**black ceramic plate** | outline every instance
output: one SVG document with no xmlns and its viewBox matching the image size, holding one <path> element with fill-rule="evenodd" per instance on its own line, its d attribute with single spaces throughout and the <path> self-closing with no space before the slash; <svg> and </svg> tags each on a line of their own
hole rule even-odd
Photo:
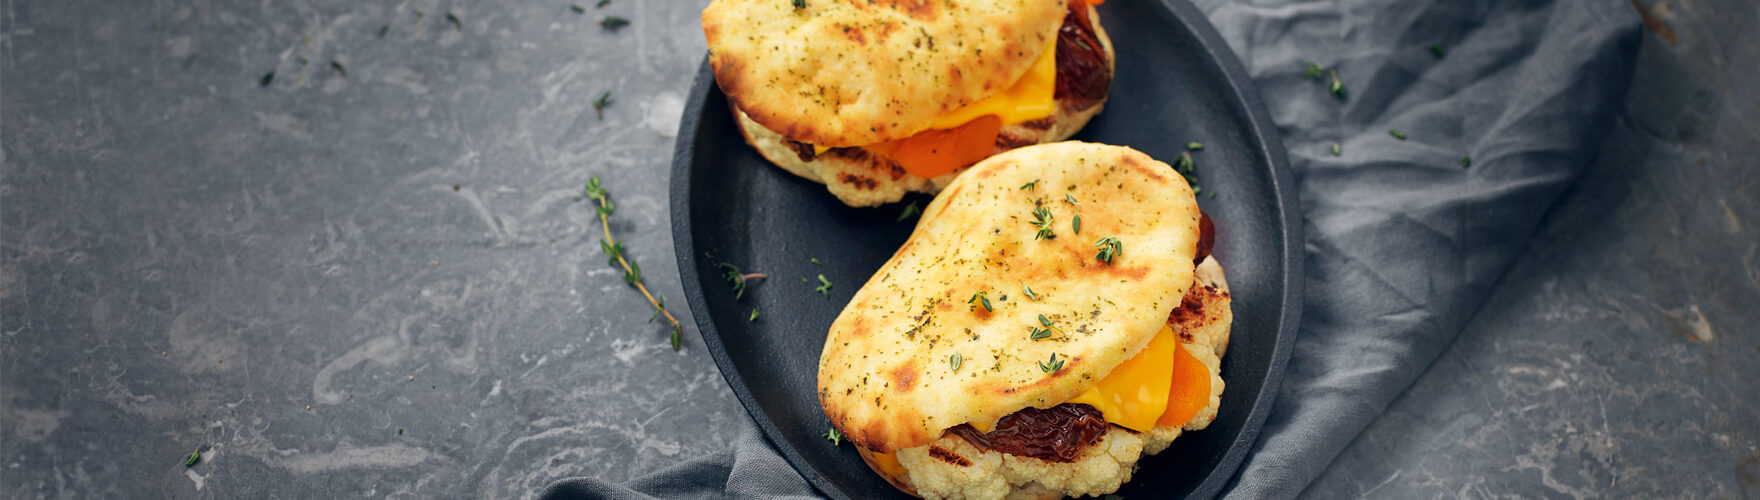
<svg viewBox="0 0 1760 500">
<path fill-rule="evenodd" d="M 854 209 L 841 204 L 822 187 L 771 165 L 743 142 L 705 63 L 698 74 L 680 131 L 670 191 L 677 258 L 686 293 L 704 343 L 737 396 L 771 442 L 810 483 L 831 497 L 904 497 L 866 467 L 850 445 L 836 446 L 819 436 L 829 427 L 815 396 L 817 361 L 830 324 L 855 292 L 905 241 L 915 221 L 895 221 L 907 202 L 927 203 L 927 196 L 875 209 Z M 1231 344 L 1221 370 L 1227 386 L 1218 418 L 1208 429 L 1183 435 L 1164 453 L 1144 460 L 1134 479 L 1119 492 L 1127 497 L 1210 498 L 1228 482 L 1252 445 L 1272 403 L 1295 335 L 1302 273 L 1300 223 L 1291 179 L 1276 131 L 1243 68 L 1198 11 L 1183 1 L 1106 1 L 1099 16 L 1117 48 L 1116 74 L 1107 108 L 1074 139 L 1130 146 L 1169 162 L 1192 140 L 1206 144 L 1195 156 L 1199 171 L 1200 204 L 1218 224 L 1215 254 L 1225 268 L 1233 291 L 1235 319 Z M 767 275 L 737 300 L 716 265 L 724 261 Z M 815 291 L 820 274 L 834 284 L 826 297 Z M 749 322 L 753 308 L 762 316 Z"/>
</svg>

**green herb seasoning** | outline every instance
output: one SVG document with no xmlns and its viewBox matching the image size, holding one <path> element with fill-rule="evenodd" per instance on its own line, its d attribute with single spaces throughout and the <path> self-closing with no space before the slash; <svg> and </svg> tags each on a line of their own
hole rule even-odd
<svg viewBox="0 0 1760 500">
<path fill-rule="evenodd" d="M 810 263 L 817 266 L 821 266 L 822 268 L 823 264 L 817 259 L 815 258 L 810 258 Z"/>
<path fill-rule="evenodd" d="M 614 205 L 607 190 L 603 186 L 601 180 L 595 175 L 590 178 L 585 188 L 588 197 L 597 204 L 596 216 L 600 219 L 604 237 L 601 241 L 602 249 L 609 255 L 609 265 L 619 266 L 625 271 L 624 278 L 627 284 L 635 287 L 655 308 L 660 315 L 664 315 L 671 327 L 670 345 L 676 351 L 682 348 L 682 325 L 665 309 L 663 297 L 658 298 L 648 290 L 642 280 L 639 266 L 624 255 L 624 248 L 621 243 L 615 240 L 609 228 L 608 217 L 614 213 Z"/>
<path fill-rule="evenodd" d="M 455 26 L 455 30 L 462 31 L 462 21 L 459 17 L 454 14 L 449 12 L 445 17 L 450 22 Z"/>
<path fill-rule="evenodd" d="M 1028 190 L 1030 191 L 1035 189 L 1037 185 L 1040 181 L 1040 179 L 1034 179 L 1022 185 L 1019 189 L 1022 190 Z"/>
<path fill-rule="evenodd" d="M 1341 156 L 1341 146 L 1337 143 L 1333 143 L 1331 147 L 1331 152 L 1333 156 Z"/>
<path fill-rule="evenodd" d="M 1023 285 L 1023 294 L 1027 296 L 1033 300 L 1040 300 L 1040 296 L 1033 291 L 1029 286 Z"/>
<path fill-rule="evenodd" d="M 1435 57 L 1440 58 L 1445 57 L 1445 50 L 1441 43 L 1434 43 L 1429 46 L 1429 50 Z"/>
<path fill-rule="evenodd" d="M 1056 353 L 1052 353 L 1047 361 L 1039 362 L 1038 365 L 1041 370 L 1046 373 L 1052 373 L 1060 370 L 1065 365 L 1064 360 L 1058 358 Z"/>
<path fill-rule="evenodd" d="M 1470 156 L 1463 156 L 1461 159 L 1461 164 L 1462 168 L 1467 168 L 1471 166 L 1471 160 Z"/>
<path fill-rule="evenodd" d="M 603 29 L 614 32 L 630 24 L 630 21 L 624 18 L 615 16 L 608 16 L 598 23 Z"/>
<path fill-rule="evenodd" d="M 748 285 L 747 281 L 753 279 L 766 279 L 767 275 L 760 273 L 743 273 L 739 267 L 730 263 L 720 263 L 716 266 L 723 270 L 724 278 L 735 293 L 736 301 L 742 299 Z"/>
<path fill-rule="evenodd" d="M 806 6 L 806 0 L 792 0 L 792 4 L 795 9 L 804 9 Z"/>
<path fill-rule="evenodd" d="M 1073 205 L 1079 205 L 1079 202 L 1070 194 L 1066 194 L 1065 201 Z"/>
<path fill-rule="evenodd" d="M 1117 256 L 1122 253 L 1122 242 L 1113 236 L 1106 236 L 1095 242 L 1093 246 L 1099 249 L 1096 255 L 1096 259 L 1110 265 Z"/>
<path fill-rule="evenodd" d="M 1081 231 L 1082 218 L 1079 214 L 1072 217 L 1072 230 L 1075 234 L 1079 235 Z"/>
<path fill-rule="evenodd" d="M 823 274 L 816 275 L 820 286 L 815 287 L 815 291 L 820 293 L 827 298 L 829 297 L 829 291 L 833 285 Z"/>
<path fill-rule="evenodd" d="M 842 441 L 846 437 L 834 427 L 832 428 L 828 428 L 826 432 L 821 434 L 822 437 L 830 441 L 835 446 L 840 446 Z"/>
<path fill-rule="evenodd" d="M 1034 220 L 1033 224 L 1038 228 L 1035 239 L 1055 238 L 1052 226 L 1054 219 L 1053 213 L 1046 207 L 1041 206 L 1035 209 L 1032 213 Z"/>
<path fill-rule="evenodd" d="M 595 8 L 603 8 L 611 3 L 611 0 L 601 0 L 596 4 Z"/>
<path fill-rule="evenodd" d="M 963 363 L 963 358 L 960 353 L 956 352 L 949 356 L 949 360 L 950 370 L 957 372 Z"/>
<path fill-rule="evenodd" d="M 378 38 L 384 38 L 387 34 L 390 28 L 389 24 L 384 25 L 377 31 L 376 36 Z"/>
<path fill-rule="evenodd" d="M 1190 151 L 1200 151 L 1204 149 L 1204 145 L 1199 142 L 1186 142 L 1186 148 Z"/>
<path fill-rule="evenodd" d="M 1390 129 L 1388 132 L 1390 136 L 1402 141 L 1407 139 L 1406 135 L 1403 131 L 1396 129 Z"/>
<path fill-rule="evenodd" d="M 755 322 L 759 317 L 759 309 L 753 308 L 750 313 L 748 319 L 749 322 Z"/>
<path fill-rule="evenodd" d="M 606 91 L 603 95 L 592 103 L 596 114 L 597 118 L 601 120 L 603 119 L 603 109 L 613 102 L 609 98 L 610 91 Z"/>
<path fill-rule="evenodd" d="M 1039 340 L 1051 337 L 1053 333 L 1052 329 L 1035 327 L 1030 327 L 1031 331 L 1030 336 L 1030 340 Z"/>
<path fill-rule="evenodd" d="M 398 435 L 400 435 L 400 436 L 404 434 L 404 429 L 400 428 L 398 430 Z"/>
<path fill-rule="evenodd" d="M 897 216 L 896 222 L 902 222 L 913 217 L 919 216 L 921 212 L 917 202 L 913 201 L 903 209 L 898 217 Z"/>
<path fill-rule="evenodd" d="M 582 7 L 578 5 L 571 5 L 569 9 L 578 14 L 584 14 L 586 10 Z"/>
<path fill-rule="evenodd" d="M 1325 73 L 1325 68 L 1315 62 L 1309 61 L 1307 63 L 1307 68 L 1304 72 L 1305 77 L 1312 79 L 1320 79 Z"/>
<path fill-rule="evenodd" d="M 200 462 L 202 457 L 198 448 L 188 455 L 187 455 L 184 461 L 184 465 L 187 467 L 192 467 Z"/>
<path fill-rule="evenodd" d="M 1340 79 L 1338 78 L 1336 70 L 1331 70 L 1331 80 L 1328 87 L 1330 92 L 1334 94 L 1336 98 L 1344 98 L 1344 88 Z"/>
<path fill-rule="evenodd" d="M 343 64 L 335 60 L 330 61 L 330 66 L 336 70 L 341 78 L 347 78 L 347 70 Z"/>
<path fill-rule="evenodd" d="M 272 71 L 263 75 L 259 81 L 259 86 L 265 87 L 270 86 L 276 74 Z"/>
<path fill-rule="evenodd" d="M 986 292 L 982 291 L 974 293 L 970 299 L 968 299 L 968 304 L 973 304 L 975 303 L 982 306 L 987 312 L 993 312 L 993 308 L 991 303 L 987 297 Z"/>
</svg>

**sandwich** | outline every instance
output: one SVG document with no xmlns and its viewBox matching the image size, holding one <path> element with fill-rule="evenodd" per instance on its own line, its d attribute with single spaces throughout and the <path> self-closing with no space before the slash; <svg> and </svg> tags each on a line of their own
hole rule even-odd
<svg viewBox="0 0 1760 500">
<path fill-rule="evenodd" d="M 850 206 L 874 206 L 899 200 L 908 192 L 937 193 L 968 166 L 995 153 L 1019 147 L 1068 139 L 1102 109 L 1113 74 L 1114 49 L 1093 6 L 1104 0 L 895 0 L 873 1 L 815 0 L 715 0 L 701 13 L 710 66 L 746 141 L 769 161 L 798 176 L 826 185 L 831 193 Z"/>
<path fill-rule="evenodd" d="M 1215 418 L 1224 386 L 1219 370 L 1233 316 L 1223 269 L 1210 254 L 1214 231 L 1184 179 L 1171 167 L 1131 148 L 1074 142 L 1023 147 L 982 160 L 952 182 L 927 207 L 910 237 L 855 295 L 831 326 L 818 367 L 817 394 L 828 421 L 854 444 L 867 465 L 900 490 L 924 498 L 1045 498 L 1109 494 L 1128 481 L 1141 457 L 1161 452 L 1183 432 L 1203 429 Z"/>
</svg>

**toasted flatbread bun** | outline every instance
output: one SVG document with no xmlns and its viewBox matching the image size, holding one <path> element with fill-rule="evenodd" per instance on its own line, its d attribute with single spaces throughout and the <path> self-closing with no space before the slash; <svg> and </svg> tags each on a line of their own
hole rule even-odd
<svg viewBox="0 0 1760 500">
<path fill-rule="evenodd" d="M 791 0 L 716 0 L 703 11 L 701 19 L 716 80 L 728 98 L 763 126 L 798 141 L 830 147 L 857 146 L 906 137 L 928 128 L 941 115 L 1004 89 L 1020 78 L 1055 38 L 1066 7 L 1065 0 L 892 0 L 874 1 L 806 0 L 800 9 Z"/>
<path fill-rule="evenodd" d="M 1046 408 L 1070 399 L 1142 349 L 1155 336 L 1192 284 L 1200 214 L 1190 186 L 1171 167 L 1131 148 L 1076 142 L 1023 147 L 983 160 L 952 182 L 927 208 L 910 238 L 858 292 L 831 326 L 819 366 L 819 400 L 832 423 L 859 445 L 879 453 L 920 446 L 939 438 L 945 429 L 968 422 L 989 423 L 1026 407 Z M 1117 238 L 1123 248 L 1109 264 L 1096 259 L 1095 242 L 1105 237 Z M 1053 238 L 1037 239 L 1036 207 L 1051 212 Z M 1060 331 L 1049 339 L 1029 340 L 1042 315 Z M 1048 373 L 1040 367 L 1055 353 L 1064 365 Z M 994 311 L 969 298 L 983 291 Z M 948 359 L 957 352 L 962 358 L 956 371 Z M 1031 300 L 1020 290 L 1030 286 L 1039 298 Z M 1079 234 L 1071 227 L 1075 216 L 1082 217 Z"/>
<path fill-rule="evenodd" d="M 874 206 L 898 201 L 909 192 L 937 193 L 962 172 L 964 168 L 933 178 L 925 178 L 910 174 L 890 160 L 855 147 L 836 148 L 819 154 L 805 145 L 792 145 L 780 134 L 761 125 L 736 106 L 733 110 L 743 135 L 749 144 L 771 162 L 798 176 L 826 185 L 829 191 L 846 204 L 859 207 Z M 1023 146 L 1067 140 L 1104 109 L 1105 99 L 1097 103 L 1070 98 L 1058 99 L 1055 114 L 1042 119 L 1004 126 L 999 135 L 994 152 L 998 153 Z M 1106 56 L 1108 72 L 1112 72 L 1115 55 L 1111 41 L 1101 24 L 1098 12 L 1087 5 L 1089 22 Z"/>
<path fill-rule="evenodd" d="M 1182 301 L 1182 311 L 1177 311 L 1167 320 L 1184 348 L 1205 366 L 1211 377 L 1209 404 L 1183 426 L 1158 426 L 1148 432 L 1138 433 L 1113 425 L 1097 443 L 1086 446 L 1074 461 L 1064 463 L 1014 456 L 979 448 L 950 433 L 927 445 L 900 450 L 894 454 L 900 468 L 892 470 L 878 464 L 880 459 L 860 446 L 856 449 L 875 472 L 906 493 L 926 498 L 1007 499 L 1050 499 L 1112 493 L 1132 476 L 1136 465 L 1143 457 L 1163 452 L 1184 431 L 1204 429 L 1214 420 L 1225 384 L 1220 377 L 1220 352 L 1225 350 L 1232 321 L 1231 300 L 1221 266 L 1212 256 L 1197 267 L 1195 282 Z"/>
</svg>

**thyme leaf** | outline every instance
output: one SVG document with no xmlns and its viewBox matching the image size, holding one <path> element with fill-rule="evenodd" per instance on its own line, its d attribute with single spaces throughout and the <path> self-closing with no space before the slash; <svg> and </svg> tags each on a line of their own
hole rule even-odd
<svg viewBox="0 0 1760 500">
<path fill-rule="evenodd" d="M 596 114 L 596 117 L 601 120 L 603 119 L 603 109 L 613 102 L 609 98 L 610 91 L 606 91 L 603 95 L 592 103 Z"/>
<path fill-rule="evenodd" d="M 1122 242 L 1113 236 L 1106 236 L 1095 242 L 1093 246 L 1100 249 L 1096 255 L 1096 259 L 1110 265 L 1117 256 L 1122 253 Z"/>
<path fill-rule="evenodd" d="M 1052 353 L 1047 361 L 1038 362 L 1038 365 L 1041 370 L 1046 373 L 1052 373 L 1057 371 L 1064 367 L 1064 360 L 1059 359 L 1056 353 Z"/>
<path fill-rule="evenodd" d="M 921 212 L 917 202 L 913 201 L 903 209 L 898 217 L 897 216 L 896 222 L 902 222 L 912 217 L 920 216 Z"/>
</svg>

